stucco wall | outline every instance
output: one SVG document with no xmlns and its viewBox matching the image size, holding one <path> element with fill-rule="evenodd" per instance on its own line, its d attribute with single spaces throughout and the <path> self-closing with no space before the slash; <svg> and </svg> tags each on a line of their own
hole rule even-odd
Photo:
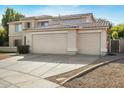
<svg viewBox="0 0 124 93">
<path fill-rule="evenodd" d="M 107 44 L 108 46 L 107 39 L 107 29 L 103 30 L 101 32 L 101 55 L 105 55 L 107 52 Z"/>
<path fill-rule="evenodd" d="M 9 36 L 9 46 L 12 47 L 15 45 L 15 43 L 14 45 L 15 40 L 22 40 L 22 36 Z"/>
<path fill-rule="evenodd" d="M 107 34 L 106 29 L 102 30 L 104 29 L 100 30 L 81 30 L 79 31 L 75 30 L 71 30 L 55 31 L 39 32 L 35 31 L 37 32 L 24 32 L 19 36 L 20 35 L 16 36 L 10 36 L 10 46 L 14 45 L 13 44 L 13 40 L 18 39 L 22 39 L 23 45 L 24 43 L 24 36 L 26 36 L 26 44 L 30 46 L 31 53 L 33 50 L 33 42 L 36 42 L 34 41 L 33 40 L 33 35 L 40 34 L 48 34 L 49 36 L 46 37 L 50 37 L 50 36 L 51 33 L 55 35 L 55 38 L 52 39 L 55 40 L 53 39 L 59 38 L 57 34 L 57 33 L 62 34 L 64 32 L 68 33 L 67 34 L 67 38 L 66 41 L 63 42 L 67 42 L 66 50 L 67 52 L 65 53 L 72 54 L 76 54 L 78 52 L 79 54 L 78 49 L 78 43 L 80 43 L 77 38 L 78 38 L 78 34 L 80 33 L 84 34 L 82 33 L 90 33 L 88 34 L 96 33 L 100 33 L 100 37 L 96 38 L 100 40 L 99 44 L 100 46 L 100 53 L 101 55 L 105 55 L 107 51 L 107 44 L 106 46 L 107 42 Z M 58 46 L 57 42 L 56 44 L 55 44 L 57 48 Z M 94 37 L 92 37 L 92 39 L 97 39 Z M 38 40 L 39 44 L 40 44 L 40 43 Z M 51 40 L 50 44 L 52 42 Z M 64 38 L 63 36 L 62 38 Z M 92 47 L 91 45 L 90 47 Z M 48 43 L 48 40 L 47 41 Z M 50 45 L 49 46 L 50 48 Z M 53 53 L 54 55 L 54 52 Z"/>
<path fill-rule="evenodd" d="M 124 53 L 124 39 L 120 39 L 119 42 L 119 53 Z"/>
<path fill-rule="evenodd" d="M 15 24 L 9 24 L 9 45 L 10 47 L 14 46 L 14 41 L 17 39 L 22 39 L 22 36 L 23 32 L 15 32 Z"/>
<path fill-rule="evenodd" d="M 19 36 L 24 32 L 16 32 L 15 29 L 15 24 L 9 24 L 9 36 Z"/>
<path fill-rule="evenodd" d="M 76 54 L 78 50 L 77 47 L 77 31 L 75 30 L 71 30 L 73 31 L 68 31 L 67 39 L 68 37 L 67 42 L 67 48 L 68 54 Z"/>
</svg>

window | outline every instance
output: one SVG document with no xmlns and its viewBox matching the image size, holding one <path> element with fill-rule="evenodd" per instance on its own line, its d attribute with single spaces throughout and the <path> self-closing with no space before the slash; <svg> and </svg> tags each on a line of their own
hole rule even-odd
<svg viewBox="0 0 124 93">
<path fill-rule="evenodd" d="M 38 22 L 38 27 L 47 27 L 48 25 L 48 21 L 44 21 L 46 22 Z"/>
<path fill-rule="evenodd" d="M 27 28 L 31 28 L 31 23 L 29 21 L 27 24 Z"/>
<path fill-rule="evenodd" d="M 22 31 L 22 24 L 16 24 L 15 27 L 15 31 L 18 32 Z"/>
</svg>

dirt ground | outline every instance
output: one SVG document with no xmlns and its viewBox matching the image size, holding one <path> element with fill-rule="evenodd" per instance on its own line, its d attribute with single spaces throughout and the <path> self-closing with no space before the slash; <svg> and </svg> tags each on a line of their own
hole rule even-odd
<svg viewBox="0 0 124 93">
<path fill-rule="evenodd" d="M 95 69 L 92 71 L 86 74 L 72 80 L 65 83 L 64 86 L 64 87 L 75 88 L 124 88 L 124 59 L 120 59 L 122 60 L 118 60 L 118 61 L 107 64 L 96 69 Z M 56 80 L 56 79 L 61 77 L 68 76 L 72 75 L 73 74 L 77 71 L 77 72 L 81 70 L 81 69 L 81 68 L 74 71 L 69 72 L 64 74 L 48 78 L 46 79 L 48 79 L 55 82 L 59 84 L 61 82 Z"/>
<path fill-rule="evenodd" d="M 11 57 L 11 56 L 4 53 L 0 53 L 0 60 Z"/>
<path fill-rule="evenodd" d="M 80 88 L 80 87 L 85 88 L 85 87 L 88 88 L 123 88 L 124 86 L 124 59 L 121 59 L 121 60 L 111 63 L 108 64 L 104 66 L 98 68 L 92 71 L 85 75 L 74 79 L 64 84 L 65 87 Z"/>
</svg>

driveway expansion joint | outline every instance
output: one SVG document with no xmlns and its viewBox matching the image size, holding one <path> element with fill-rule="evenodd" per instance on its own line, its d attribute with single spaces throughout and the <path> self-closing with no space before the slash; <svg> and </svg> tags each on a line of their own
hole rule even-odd
<svg viewBox="0 0 124 93">
<path fill-rule="evenodd" d="M 50 71 L 54 68 L 55 68 L 61 64 L 57 63 L 58 65 L 55 66 L 48 70 L 39 76 L 42 76 Z"/>
<path fill-rule="evenodd" d="M 1 68 L 9 71 L 13 71 L 24 74 L 35 77 L 42 79 L 44 79 L 39 76 L 34 75 L 27 73 L 15 70 L 3 68 Z"/>
<path fill-rule="evenodd" d="M 10 85 L 6 87 L 8 87 L 12 85 L 16 87 L 19 87 L 15 85 L 17 84 L 14 84 L 8 81 L 3 79 L 4 78 L 0 78 L 0 80 L 2 80 L 10 84 Z"/>
</svg>

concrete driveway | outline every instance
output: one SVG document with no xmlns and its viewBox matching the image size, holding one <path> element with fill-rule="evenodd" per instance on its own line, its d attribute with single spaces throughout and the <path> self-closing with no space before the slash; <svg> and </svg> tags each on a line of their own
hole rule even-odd
<svg viewBox="0 0 124 93">
<path fill-rule="evenodd" d="M 81 67 L 91 63 L 95 61 L 99 58 L 98 56 L 94 56 L 80 55 L 73 56 L 65 55 L 57 55 L 39 54 L 30 54 L 26 55 L 22 55 L 16 56 L 6 59 L 0 61 L 0 87 L 62 87 L 58 85 L 45 79 L 47 77 L 48 77 L 59 74 L 73 70 Z"/>
</svg>

